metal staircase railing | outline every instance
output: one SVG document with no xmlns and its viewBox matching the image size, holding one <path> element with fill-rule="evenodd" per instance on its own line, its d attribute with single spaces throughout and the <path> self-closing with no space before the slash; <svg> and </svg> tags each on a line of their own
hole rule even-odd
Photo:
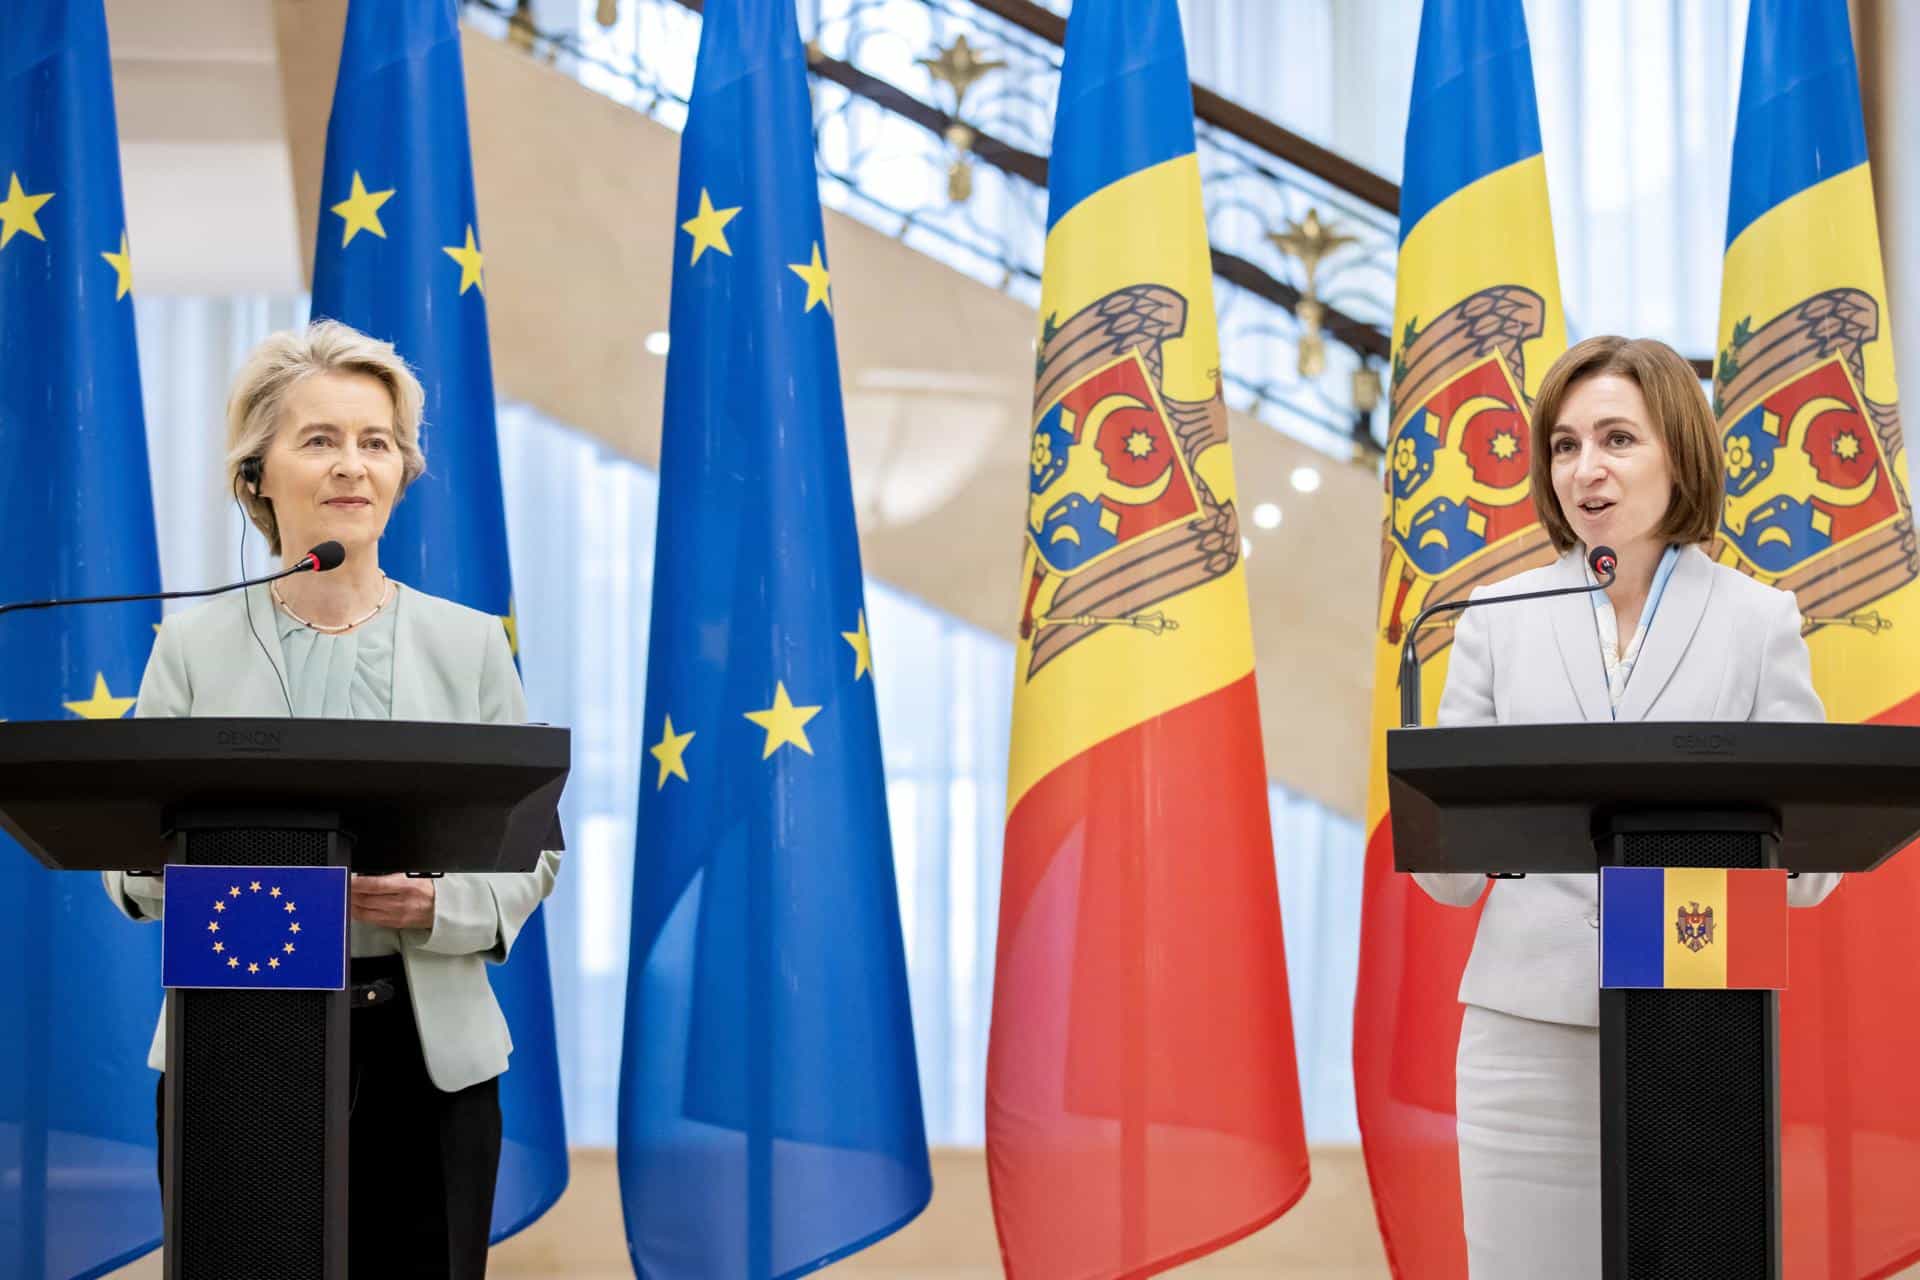
<svg viewBox="0 0 1920 1280">
<path fill-rule="evenodd" d="M 1046 160 L 1065 29 L 1065 18 L 1028 0 L 799 0 L 814 87 L 815 134 L 824 201 L 989 284 L 1037 305 L 1046 215 Z M 1229 402 L 1336 458 L 1375 464 L 1381 451 L 1398 229 L 1398 189 L 1393 183 L 1197 85 L 1196 126 L 1215 276 L 1223 377 Z M 539 26 L 530 0 L 464 0 L 470 22 L 672 128 L 683 126 L 697 48 L 702 0 L 600 0 L 572 26 Z"/>
</svg>

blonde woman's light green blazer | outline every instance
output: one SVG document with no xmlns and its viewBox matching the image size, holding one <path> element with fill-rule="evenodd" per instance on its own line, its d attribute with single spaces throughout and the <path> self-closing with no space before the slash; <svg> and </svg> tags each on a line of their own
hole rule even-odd
<svg viewBox="0 0 1920 1280">
<path fill-rule="evenodd" d="M 521 928 L 554 885 L 560 855 L 549 850 L 534 871 L 521 874 L 450 874 L 437 881 L 433 929 L 400 931 L 402 954 L 428 1074 L 439 1089 L 451 1092 L 485 1081 L 506 1070 L 513 1043 L 483 966 L 505 961 Z M 282 689 L 286 676 L 271 599 L 262 587 L 230 595 L 170 617 L 161 627 L 140 688 L 135 713 L 139 717 L 286 717 L 289 707 Z M 391 718 L 398 721 L 524 724 L 525 698 L 500 619 L 403 586 L 397 588 Z M 121 911 L 137 921 L 161 917 L 160 881 L 105 871 L 105 890 Z M 149 1066 L 165 1069 L 164 1015 L 152 1041 Z"/>
</svg>

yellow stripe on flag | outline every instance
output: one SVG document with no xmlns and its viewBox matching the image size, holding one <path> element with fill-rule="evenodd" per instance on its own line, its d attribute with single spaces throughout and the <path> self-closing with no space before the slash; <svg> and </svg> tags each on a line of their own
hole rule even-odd
<svg viewBox="0 0 1920 1280">
<path fill-rule="evenodd" d="M 1214 551 L 1234 557 L 1230 567 L 1164 599 L 1130 607 L 1118 586 L 1083 619 L 1077 606 L 1055 608 L 1056 596 L 1094 570 L 1081 570 L 1078 578 L 1050 575 L 1026 609 L 1038 625 L 1017 647 L 1014 722 L 1007 797 L 1010 812 L 1039 779 L 1098 743 L 1240 680 L 1254 670 L 1250 616 L 1237 543 Z M 1086 322 L 1087 310 L 1117 292 L 1147 286 L 1169 290 L 1185 301 L 1182 328 L 1158 344 L 1156 407 L 1181 433 L 1195 432 L 1195 415 L 1218 395 L 1220 361 L 1211 286 L 1212 266 L 1202 211 L 1198 158 L 1189 154 L 1131 174 L 1085 198 L 1056 223 L 1048 235 L 1040 314 L 1049 329 Z M 1193 459 L 1190 472 L 1222 505 L 1236 500 L 1232 461 L 1222 422 Z M 1053 626 L 1085 631 L 1084 637 L 1033 673 L 1034 644 Z M 1023 566 L 1023 592 L 1034 579 L 1038 554 L 1029 538 Z M 1036 419 L 1052 406 L 1035 404 Z"/>
<path fill-rule="evenodd" d="M 1812 625 L 1808 635 L 1815 685 L 1833 722 L 1866 721 L 1920 692 L 1920 587 L 1904 530 L 1910 518 L 1897 417 L 1897 389 L 1869 166 L 1862 164 L 1792 196 L 1757 219 L 1729 247 L 1725 261 L 1719 351 L 1737 370 L 1778 368 L 1778 373 L 1734 378 L 1735 394 L 1720 415 L 1731 448 L 1751 407 L 1791 386 L 1823 358 L 1839 360 L 1851 388 L 1881 409 L 1864 414 L 1860 429 L 1875 431 L 1899 501 L 1872 529 L 1854 533 L 1826 554 L 1782 574 L 1759 574 L 1761 580 L 1795 592 Z M 1844 514 L 1855 494 L 1827 492 L 1797 464 L 1810 443 L 1795 438 L 1781 452 L 1793 466 L 1745 495 L 1740 492 L 1749 454 L 1729 453 L 1729 514 L 1757 519 L 1762 501 L 1804 500 L 1811 491 Z M 1723 542 L 1719 558 L 1747 569 Z M 1783 360 L 1782 348 L 1801 352 Z"/>
<path fill-rule="evenodd" d="M 1670 988 L 1722 988 L 1726 987 L 1729 934 L 1725 869 L 1708 868 L 1670 868 L 1665 870 L 1665 987 Z M 1681 938 L 1680 926 L 1682 912 L 1690 917 L 1689 941 Z M 1702 929 L 1699 920 L 1711 912 L 1711 922 Z"/>
<path fill-rule="evenodd" d="M 1476 298 L 1488 312 L 1512 306 L 1511 314 L 1537 316 L 1536 323 L 1514 322 L 1528 336 L 1516 345 L 1521 368 L 1511 370 L 1528 405 L 1548 367 L 1567 347 L 1542 155 L 1535 155 L 1493 173 L 1458 191 L 1424 216 L 1403 241 L 1397 269 L 1394 353 L 1398 364 L 1409 360 L 1409 334 L 1431 333 L 1436 320 Z M 1506 548 L 1491 547 L 1436 578 L 1412 566 L 1393 541 L 1394 505 L 1390 490 L 1385 503 L 1381 597 L 1376 615 L 1368 831 L 1386 818 L 1385 730 L 1399 724 L 1397 673 L 1401 649 L 1392 624 L 1409 622 L 1437 589 L 1454 588 L 1474 575 L 1477 565 L 1502 565 L 1492 576 L 1501 579 L 1552 558 L 1544 546 L 1530 559 L 1510 563 Z M 1462 454 L 1454 448 L 1413 505 L 1445 497 L 1459 503 L 1478 497 L 1470 481 L 1458 481 Z M 1432 724 L 1445 683 L 1450 650 L 1442 649 L 1422 665 L 1422 723 Z M 1388 454 L 1389 482 L 1401 454 L 1400 441 L 1419 405 L 1396 389 Z M 1428 629 L 1439 638 L 1448 634 L 1444 620 Z M 1456 359 L 1455 376 L 1475 362 Z M 1491 328 L 1492 315 L 1479 316 L 1482 329 Z"/>
</svg>

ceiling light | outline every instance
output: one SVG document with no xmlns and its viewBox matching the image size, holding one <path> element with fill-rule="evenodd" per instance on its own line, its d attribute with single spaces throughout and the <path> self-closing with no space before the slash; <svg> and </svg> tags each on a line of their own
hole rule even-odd
<svg viewBox="0 0 1920 1280">
<path fill-rule="evenodd" d="M 1275 503 L 1263 502 L 1253 508 L 1253 523 L 1262 530 L 1274 530 L 1282 524 L 1282 511 Z"/>
<path fill-rule="evenodd" d="M 649 354 L 659 357 L 667 355 L 670 348 L 670 334 L 666 331 L 654 331 L 647 334 L 644 340 L 644 348 Z"/>
<path fill-rule="evenodd" d="M 1303 493 L 1313 493 L 1321 486 L 1321 475 L 1314 466 L 1301 466 L 1293 469 L 1290 479 L 1294 490 Z"/>
</svg>

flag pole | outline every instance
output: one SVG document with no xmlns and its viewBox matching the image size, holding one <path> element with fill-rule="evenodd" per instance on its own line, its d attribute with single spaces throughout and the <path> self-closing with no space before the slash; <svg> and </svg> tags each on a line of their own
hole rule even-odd
<svg viewBox="0 0 1920 1280">
<path fill-rule="evenodd" d="M 21 1228 L 17 1276 L 38 1277 L 46 1276 L 47 1199 L 49 1151 L 48 1110 L 50 1087 L 50 1054 L 53 1049 L 51 988 L 54 958 L 51 953 L 51 873 L 32 866 L 25 877 L 23 937 L 28 964 L 23 970 L 27 1016 L 23 1043 L 27 1046 L 20 1150 Z"/>
<path fill-rule="evenodd" d="M 771 1280 L 772 1173 L 771 1016 L 773 950 L 770 939 L 772 857 L 755 857 L 753 851 L 773 849 L 772 831 L 760 830 L 741 855 L 747 858 L 747 978 L 748 1014 L 747 1165 L 748 1253 L 746 1274 L 749 1280 Z M 776 812 L 782 787 L 775 782 Z"/>
</svg>

